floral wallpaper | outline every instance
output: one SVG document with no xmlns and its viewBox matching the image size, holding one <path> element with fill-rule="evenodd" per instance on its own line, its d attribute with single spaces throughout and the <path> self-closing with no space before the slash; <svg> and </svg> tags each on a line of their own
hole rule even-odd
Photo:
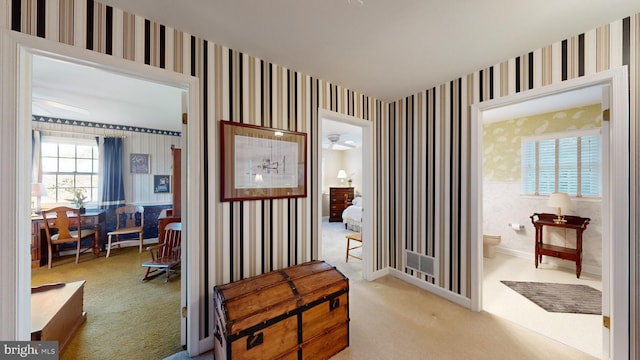
<svg viewBox="0 0 640 360">
<path fill-rule="evenodd" d="M 521 137 L 525 136 L 565 131 L 600 127 L 602 119 L 601 104 L 595 104 L 580 107 L 519 118 L 498 122 L 483 125 L 483 179 L 487 181 L 512 182 L 519 182 L 521 177 Z M 574 121 L 556 121 L 571 119 Z"/>
</svg>

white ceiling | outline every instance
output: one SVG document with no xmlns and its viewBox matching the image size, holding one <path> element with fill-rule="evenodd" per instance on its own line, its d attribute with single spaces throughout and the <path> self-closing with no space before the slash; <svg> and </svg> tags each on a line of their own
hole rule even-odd
<svg viewBox="0 0 640 360">
<path fill-rule="evenodd" d="M 195 0 L 185 1 L 163 0 L 102 0 L 102 2 L 214 42 L 305 74 L 311 75 L 388 102 L 393 101 L 541 47 L 639 12 L 640 0 L 485 0 L 481 1 L 465 0 L 450 1 L 434 0 Z M 34 65 L 34 114 L 109 123 L 128 124 L 159 129 L 180 130 L 180 90 L 161 86 L 141 89 L 146 84 L 89 68 L 59 68 L 60 61 L 42 61 L 42 67 Z M 90 113 L 89 120 L 82 109 Z M 46 99 L 59 105 L 47 104 Z M 67 105 L 66 111 L 59 104 Z"/>
<path fill-rule="evenodd" d="M 384 101 L 391 102 L 536 49 L 640 12 L 640 0 L 448 0 L 232 0 L 102 0 L 102 2 L 262 59 L 355 90 Z"/>
<path fill-rule="evenodd" d="M 562 110 L 577 107 L 602 103 L 603 95 L 603 85 L 594 85 L 596 86 L 587 87 L 529 100 L 515 104 L 503 106 L 493 109 L 483 111 L 482 117 L 485 124 L 513 119 L 521 117 Z"/>
<path fill-rule="evenodd" d="M 91 67 L 42 56 L 34 56 L 33 61 L 32 96 L 32 114 L 74 120 L 81 120 L 108 124 L 129 125 L 153 129 L 181 131 L 182 96 L 183 90 L 178 88 L 122 75 Z"/>
<path fill-rule="evenodd" d="M 362 129 L 361 127 L 324 118 L 322 120 L 322 146 L 324 149 L 339 150 L 348 150 L 362 147 Z M 334 136 L 338 137 L 334 145 L 332 142 L 329 138 Z"/>
</svg>

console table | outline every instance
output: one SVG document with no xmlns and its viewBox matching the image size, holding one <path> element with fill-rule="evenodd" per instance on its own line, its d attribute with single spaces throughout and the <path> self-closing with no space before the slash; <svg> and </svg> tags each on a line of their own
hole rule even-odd
<svg viewBox="0 0 640 360">
<path fill-rule="evenodd" d="M 31 267 L 38 267 L 47 264 L 48 260 L 47 239 L 44 230 L 44 220 L 41 215 L 37 215 L 31 217 L 32 225 L 32 232 L 31 247 L 32 263 Z M 92 249 L 95 256 L 99 256 L 100 251 L 105 241 L 106 235 L 106 214 L 104 210 L 98 209 L 87 209 L 85 214 L 81 214 L 81 222 L 83 226 L 93 226 L 99 233 L 99 244 L 92 244 Z M 55 218 L 48 218 L 50 226 L 55 226 Z"/>
<path fill-rule="evenodd" d="M 565 223 L 557 223 L 553 220 L 557 219 L 557 214 L 543 213 L 534 213 L 530 218 L 535 228 L 535 266 L 537 268 L 542 259 L 542 255 L 550 256 L 576 262 L 576 275 L 579 279 L 581 271 L 582 249 L 582 235 L 590 221 L 590 218 L 584 218 L 576 216 L 564 216 Z M 576 231 L 576 248 L 570 248 L 544 243 L 543 234 L 543 230 L 544 226 L 571 229 Z"/>
</svg>

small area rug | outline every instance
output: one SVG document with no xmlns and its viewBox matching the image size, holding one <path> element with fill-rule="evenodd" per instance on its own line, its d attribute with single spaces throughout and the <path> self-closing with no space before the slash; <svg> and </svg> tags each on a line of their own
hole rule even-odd
<svg viewBox="0 0 640 360">
<path fill-rule="evenodd" d="M 533 282 L 505 281 L 501 282 L 547 311 L 552 312 L 584 314 L 601 314 L 602 295 L 600 291 L 587 285 Z"/>
</svg>

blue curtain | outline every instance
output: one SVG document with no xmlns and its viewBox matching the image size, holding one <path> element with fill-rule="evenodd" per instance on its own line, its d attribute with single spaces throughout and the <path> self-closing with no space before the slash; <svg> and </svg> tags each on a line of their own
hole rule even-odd
<svg viewBox="0 0 640 360">
<path fill-rule="evenodd" d="M 125 197 L 123 179 L 122 142 L 122 138 L 116 137 L 104 137 L 103 155 L 103 181 L 102 202 L 102 207 L 117 206 L 125 203 Z"/>
</svg>

